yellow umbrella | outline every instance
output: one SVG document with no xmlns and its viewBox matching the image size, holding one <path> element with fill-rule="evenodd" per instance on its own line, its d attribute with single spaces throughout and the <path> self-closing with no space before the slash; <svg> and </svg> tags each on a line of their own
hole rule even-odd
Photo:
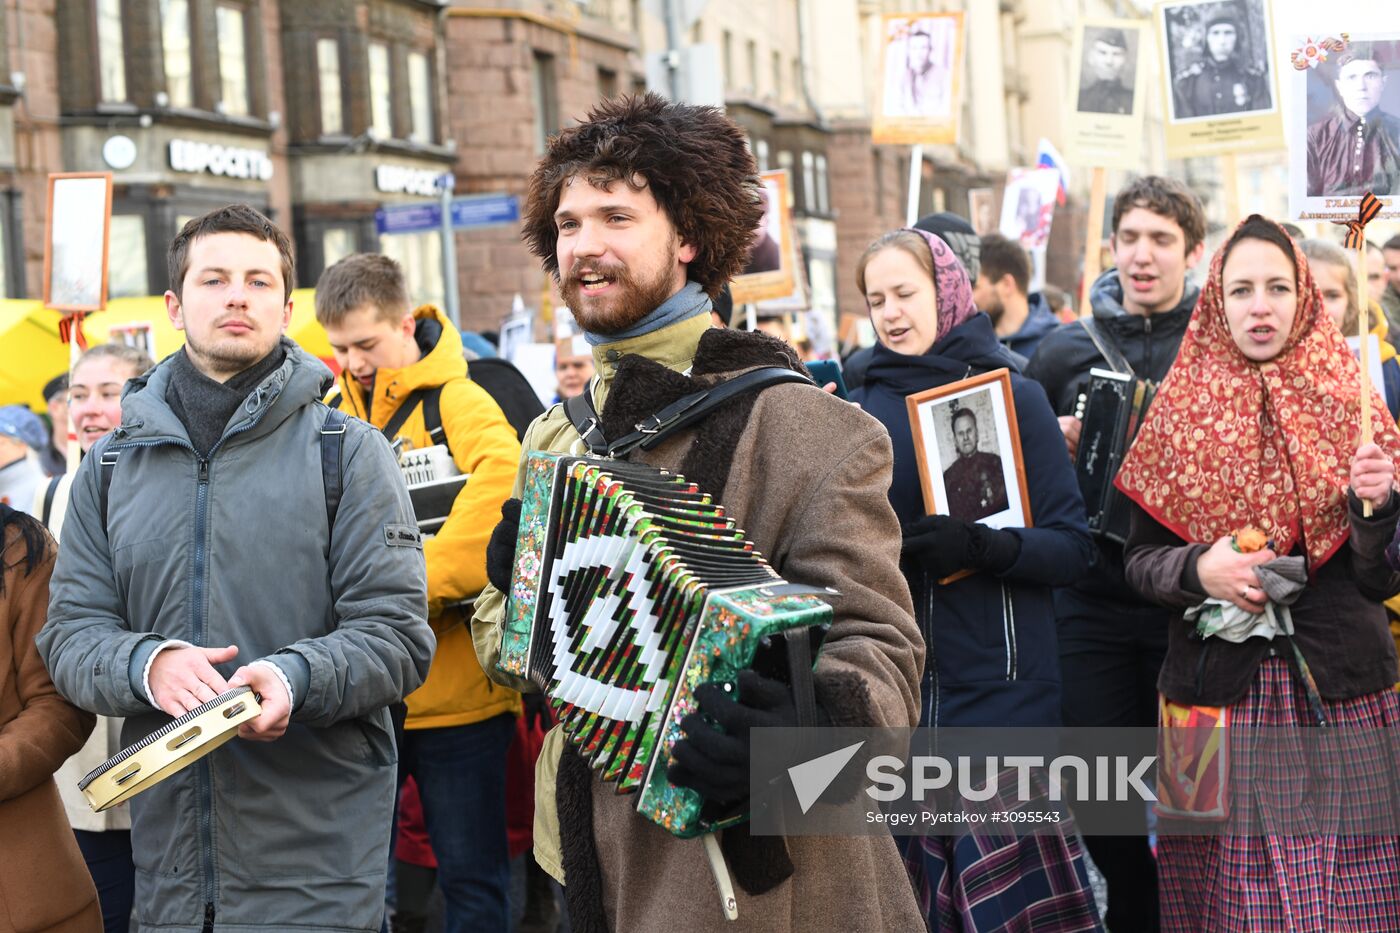
<svg viewBox="0 0 1400 933">
<path fill-rule="evenodd" d="M 42 306 L 38 300 L 0 299 L 0 354 L 5 362 L 0 370 L 0 404 L 26 404 L 38 412 L 44 410 L 42 388 L 47 381 L 67 369 L 68 351 L 58 336 L 59 314 Z M 162 295 L 112 299 L 105 310 L 87 315 L 83 329 L 90 345 L 106 342 L 125 329 L 150 330 L 158 360 L 183 346 L 185 335 L 170 324 Z M 293 315 L 286 334 L 304 348 L 334 367 L 331 347 L 314 314 L 314 288 L 293 291 Z"/>
</svg>

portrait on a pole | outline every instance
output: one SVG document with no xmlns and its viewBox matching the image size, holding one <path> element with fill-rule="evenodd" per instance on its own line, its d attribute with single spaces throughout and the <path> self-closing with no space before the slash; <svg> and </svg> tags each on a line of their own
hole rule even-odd
<svg viewBox="0 0 1400 933">
<path fill-rule="evenodd" d="M 94 311 L 105 307 L 107 296 L 108 259 L 112 188 L 111 173 L 58 173 L 49 175 L 44 261 L 44 305 L 58 311 Z"/>
<path fill-rule="evenodd" d="M 1183 157 L 1282 148 L 1282 121 L 1271 40 L 1272 24 L 1268 0 L 1182 0 L 1158 5 L 1157 25 L 1161 56 L 1167 75 L 1164 90 L 1168 156 Z"/>
<path fill-rule="evenodd" d="M 874 119 L 873 136 L 875 143 L 904 144 L 929 144 L 956 142 L 961 108 L 963 57 L 963 13 L 917 15 L 887 14 L 883 17 L 883 38 L 881 72 L 883 80 L 878 111 Z"/>
<path fill-rule="evenodd" d="M 764 202 L 764 214 L 754 233 L 748 262 L 743 272 L 731 281 L 731 294 L 736 305 L 790 296 L 794 290 L 795 272 L 789 179 L 788 170 L 780 169 L 760 173 L 761 195 Z"/>
<path fill-rule="evenodd" d="M 1074 69 L 1072 98 L 1076 104 L 1071 115 L 1067 147 L 1074 162 L 1090 166 L 1136 169 L 1142 161 L 1144 107 L 1141 92 L 1144 55 L 1150 25 L 1145 21 L 1121 20 L 1081 20 L 1076 27 L 1072 60 Z"/>
</svg>

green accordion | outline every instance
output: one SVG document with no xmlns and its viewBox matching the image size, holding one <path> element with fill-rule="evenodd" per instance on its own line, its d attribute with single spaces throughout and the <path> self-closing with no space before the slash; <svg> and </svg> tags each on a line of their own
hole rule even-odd
<svg viewBox="0 0 1400 933">
<path fill-rule="evenodd" d="M 831 622 L 832 608 L 815 594 L 831 595 L 833 591 L 791 584 L 779 577 L 717 502 L 682 477 L 643 464 L 532 452 L 527 459 L 520 526 L 498 665 L 501 670 L 530 679 L 546 693 L 568 738 L 604 780 L 615 783 L 618 793 L 638 793 L 637 811 L 677 836 L 691 837 L 743 821 L 747 815 L 710 808 L 697 792 L 667 782 L 670 748 L 682 737 L 679 722 L 696 708 L 694 689 L 705 682 L 731 684 L 748 667 L 787 680 L 785 638 L 804 637 L 814 653 Z"/>
</svg>

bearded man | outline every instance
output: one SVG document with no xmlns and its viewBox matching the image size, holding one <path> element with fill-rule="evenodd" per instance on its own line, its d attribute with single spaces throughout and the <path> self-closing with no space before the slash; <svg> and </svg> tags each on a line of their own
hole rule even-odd
<svg viewBox="0 0 1400 933">
<path fill-rule="evenodd" d="M 524 236 L 560 289 L 592 348 L 597 373 L 587 389 L 606 436 L 619 439 L 638 422 L 683 396 L 763 366 L 803 370 L 791 347 L 766 335 L 711 328 L 711 301 L 744 264 L 761 211 L 756 167 L 739 128 L 713 108 L 671 104 L 651 94 L 608 101 L 554 139 L 532 179 L 525 211 Z M 699 423 L 632 457 L 680 473 L 714 495 L 785 579 L 836 589 L 833 623 L 813 675 L 820 717 L 838 725 L 907 727 L 916 724 L 924 648 L 899 566 L 899 528 L 886 496 L 891 470 L 891 443 L 878 421 L 812 386 L 788 383 L 732 398 Z M 725 921 L 700 842 L 680 839 L 634 812 L 635 801 L 598 780 L 557 727 L 547 737 L 536 774 L 535 859 L 565 885 L 573 930 L 693 930 L 922 929 L 923 921 L 892 838 L 755 837 L 742 827 L 722 832 L 721 846 L 738 887 L 738 923 Z M 719 726 L 693 718 L 675 749 L 669 779 L 725 805 L 741 804 L 748 794 L 749 727 L 796 725 L 792 692 L 783 684 L 745 671 L 736 701 L 709 693 L 700 706 Z M 518 503 L 508 503 L 487 555 L 489 586 L 478 602 L 472 631 L 484 670 L 502 684 L 533 693 L 536 686 L 496 670 L 518 521 Z M 523 449 L 582 454 L 586 447 L 562 406 L 556 405 L 531 425 Z"/>
</svg>

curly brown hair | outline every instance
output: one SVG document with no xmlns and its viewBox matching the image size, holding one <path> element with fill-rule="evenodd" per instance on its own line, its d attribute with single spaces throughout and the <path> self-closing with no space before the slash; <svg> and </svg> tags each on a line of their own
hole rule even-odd
<svg viewBox="0 0 1400 933">
<path fill-rule="evenodd" d="M 547 271 L 558 280 L 556 212 L 565 182 L 578 175 L 602 190 L 622 180 L 638 191 L 647 187 L 684 242 L 697 248 L 696 258 L 688 264 L 687 273 L 713 299 L 724 285 L 745 267 L 763 211 L 756 165 L 742 130 L 715 108 L 672 103 L 654 93 L 610 99 L 594 107 L 584 123 L 566 129 L 550 139 L 547 152 L 531 178 L 522 227 L 523 238 Z"/>
</svg>

